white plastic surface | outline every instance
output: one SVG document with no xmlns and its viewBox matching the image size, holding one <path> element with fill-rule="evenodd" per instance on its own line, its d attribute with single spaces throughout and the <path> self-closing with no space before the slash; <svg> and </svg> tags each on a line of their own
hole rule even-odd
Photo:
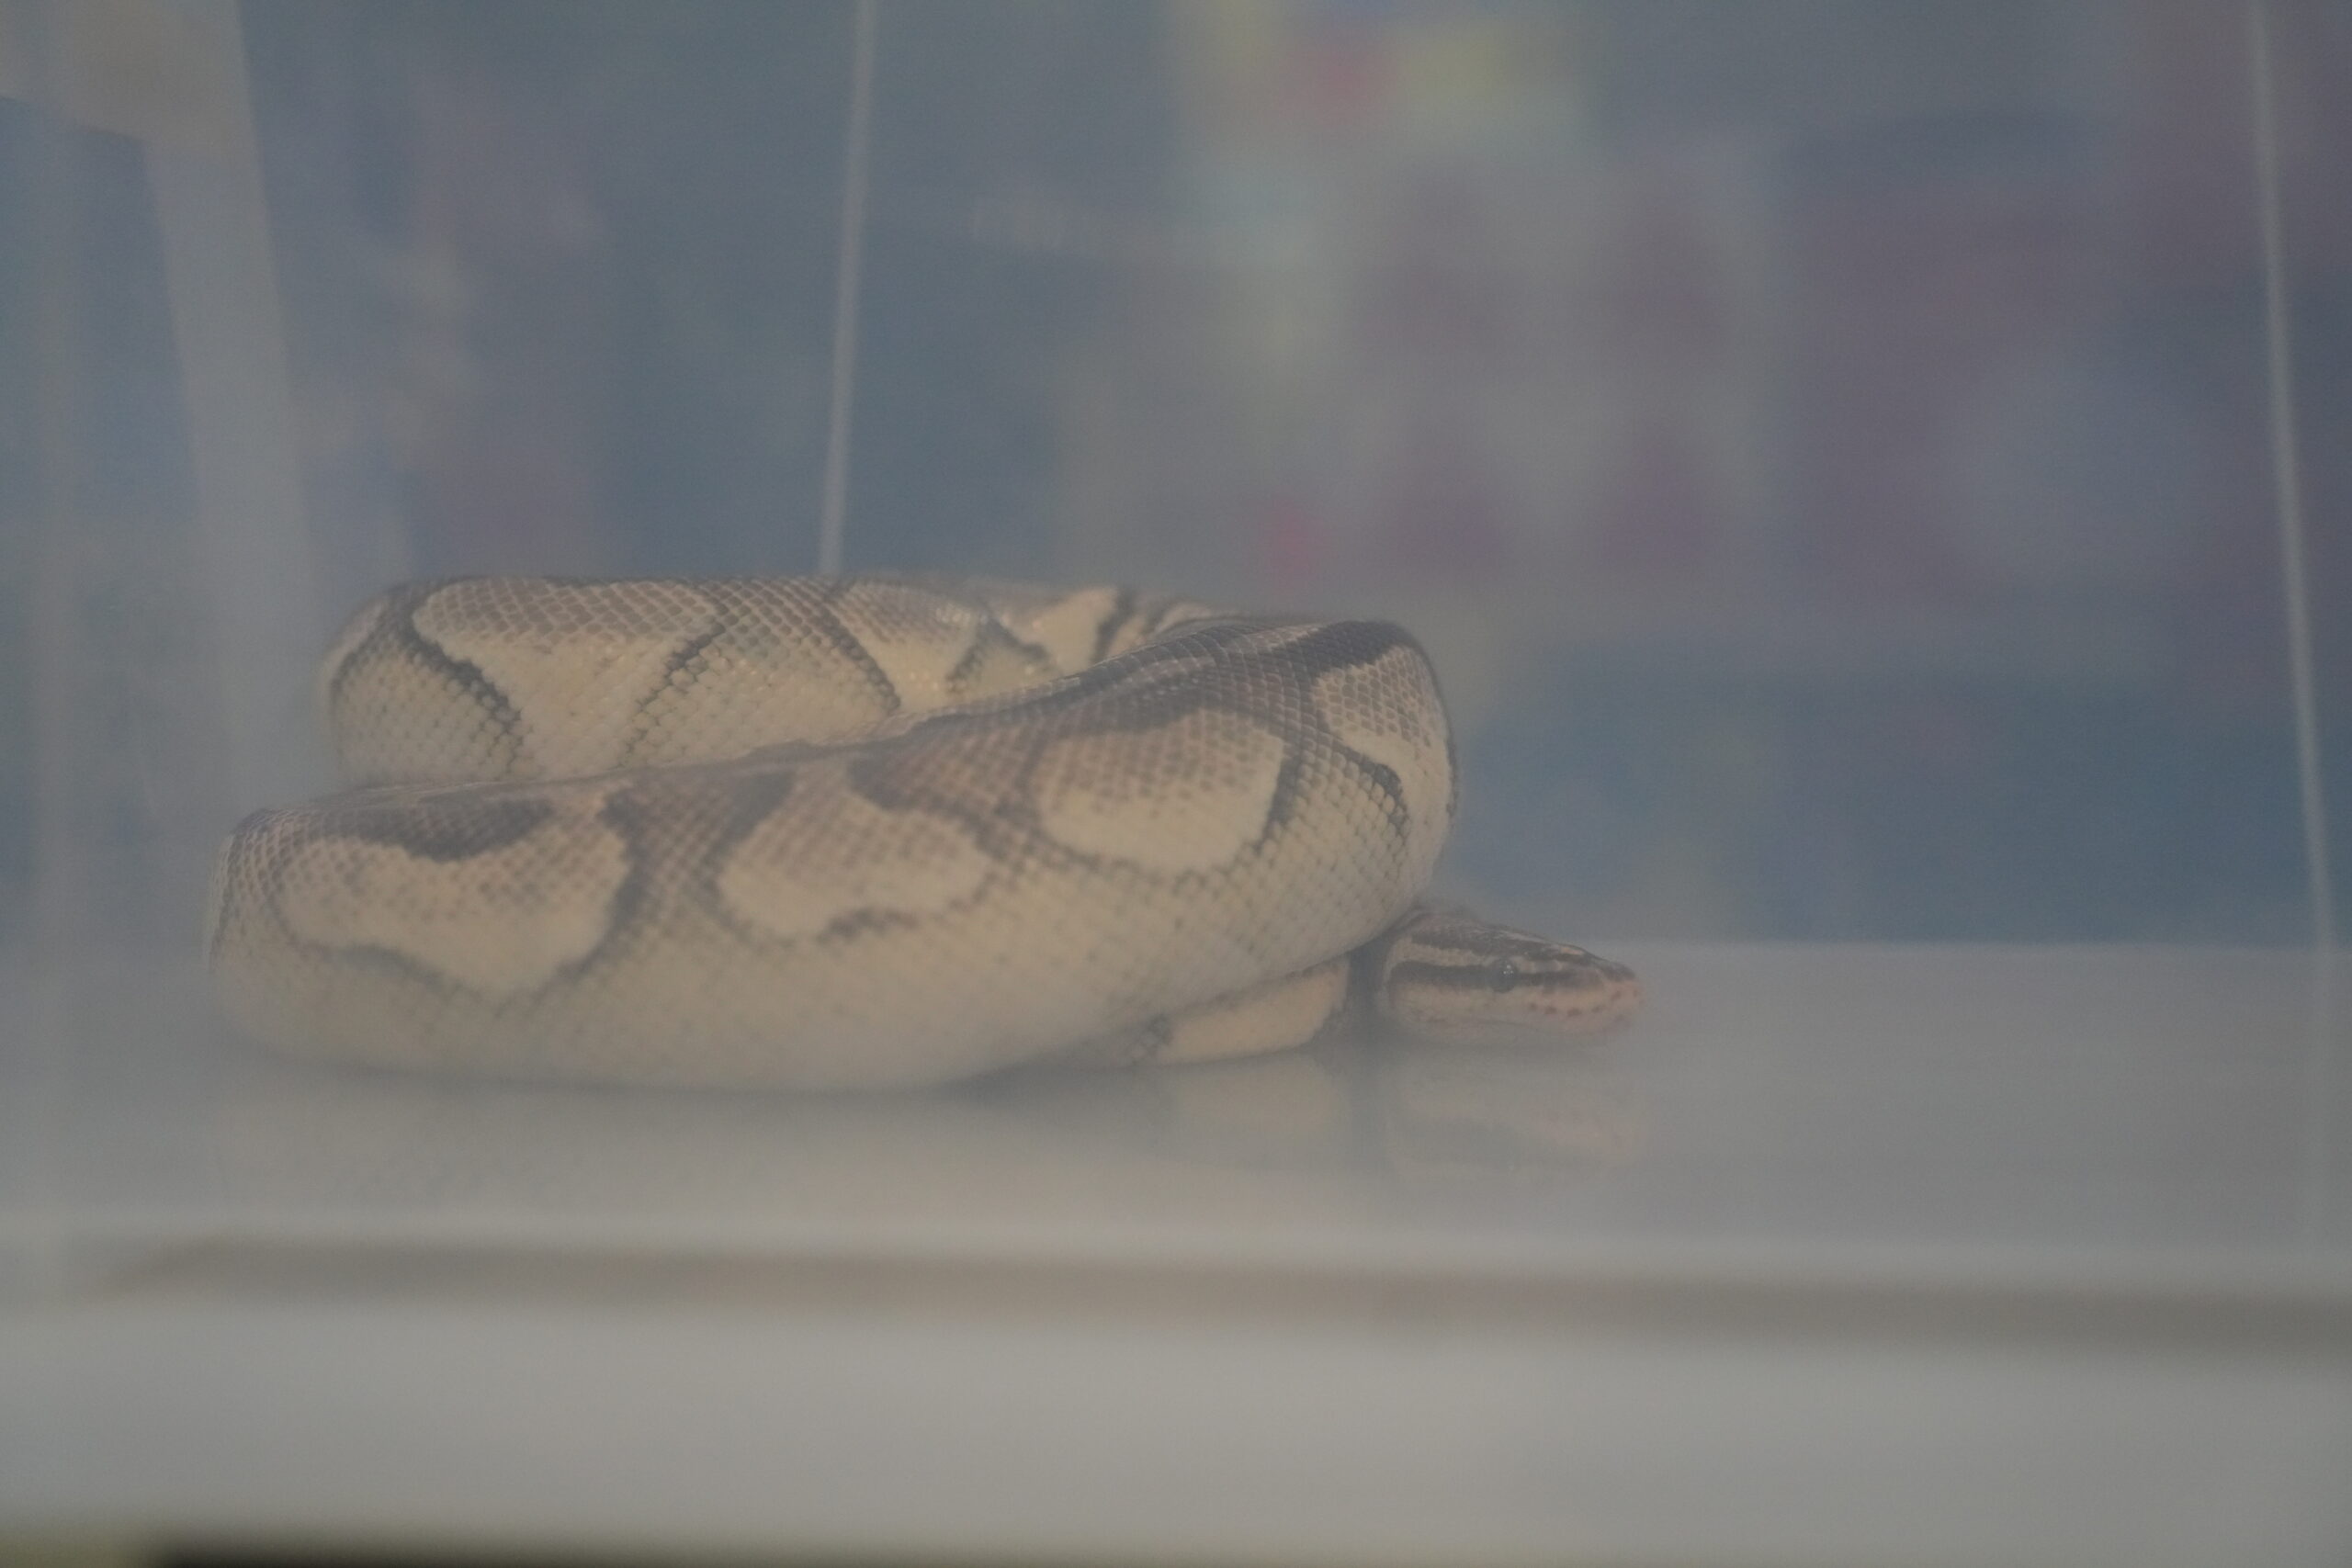
<svg viewBox="0 0 2352 1568">
<path fill-rule="evenodd" d="M 915 1100 L 834 1102 L 496 1089 L 278 1065 L 175 1024 L 186 995 L 98 987 L 124 1050 L 84 1069 L 45 1258 L 36 1213 L 11 1213 L 14 1298 L 0 1341 L 0 1517 L 47 1529 L 187 1539 L 1375 1561 L 2330 1562 L 2352 1541 L 2352 1232 L 2342 1192 L 2344 1083 L 2325 1081 L 2292 957 L 2211 949 L 1659 949 L 1638 953 L 1659 999 L 1638 1027 L 1596 1053 L 1341 1055 L 1151 1075 L 1046 1078 Z"/>
</svg>

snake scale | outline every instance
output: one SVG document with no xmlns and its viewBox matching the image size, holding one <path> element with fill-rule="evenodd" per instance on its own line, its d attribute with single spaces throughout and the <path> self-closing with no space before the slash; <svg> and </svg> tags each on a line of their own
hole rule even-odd
<svg viewBox="0 0 2352 1568">
<path fill-rule="evenodd" d="M 361 607 L 324 659 L 319 689 L 348 792 L 249 817 L 220 852 L 207 943 L 220 998 L 239 1027 L 287 1053 L 385 1066 L 613 1082 L 864 1089 L 942 1083 L 1033 1060 L 1187 1062 L 1277 1049 L 1313 1038 L 1354 1006 L 1425 1034 L 1604 1028 L 1639 1004 L 1639 983 L 1615 963 L 1421 902 L 1456 809 L 1453 747 L 1430 664 L 1408 634 L 1386 622 L 1254 617 L 1113 587 L 1058 590 L 976 580 L 865 577 L 615 581 L 479 577 L 402 585 Z"/>
</svg>

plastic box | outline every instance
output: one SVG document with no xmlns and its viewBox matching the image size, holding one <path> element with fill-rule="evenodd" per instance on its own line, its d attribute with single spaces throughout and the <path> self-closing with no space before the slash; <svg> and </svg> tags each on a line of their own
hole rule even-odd
<svg viewBox="0 0 2352 1568">
<path fill-rule="evenodd" d="M 0 13 L 0 1558 L 16 1545 L 1263 1562 L 2341 1562 L 2352 1550 L 2352 974 L 2330 945 L 2352 819 L 2347 241 L 2333 188 L 2352 139 L 2352 35 L 2328 6 L 1339 6 L 35 4 Z M 336 1071 L 272 1060 L 214 1019 L 196 934 L 212 848 L 244 810 L 329 787 L 308 708 L 311 667 L 348 606 L 404 575 L 797 572 L 842 563 L 1160 586 L 1239 604 L 1394 615 L 1432 649 L 1459 723 L 1465 807 L 1442 890 L 1634 962 L 1654 998 L 1631 1031 L 1588 1050 L 1443 1053 L 1365 1044 L 1163 1074 L 1032 1077 L 900 1099 L 615 1092 Z"/>
</svg>

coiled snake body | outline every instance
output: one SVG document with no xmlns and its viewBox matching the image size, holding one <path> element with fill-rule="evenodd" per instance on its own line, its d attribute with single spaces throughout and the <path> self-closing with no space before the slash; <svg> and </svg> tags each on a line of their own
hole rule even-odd
<svg viewBox="0 0 2352 1568">
<path fill-rule="evenodd" d="M 1109 587 L 1058 591 L 986 581 L 854 578 L 612 581 L 483 578 L 401 586 L 363 606 L 328 653 L 320 688 L 349 793 L 249 818 L 221 852 L 209 943 L 221 998 L 242 1028 L 287 1052 L 387 1065 L 617 1081 L 866 1089 L 946 1081 L 1030 1060 L 1193 1060 L 1285 1047 L 1322 1032 L 1351 998 L 1422 1032 L 1605 1026 L 1638 1004 L 1633 976 L 1593 954 L 1419 905 L 1455 810 L 1453 746 L 1431 671 L 1411 637 L 1387 623 L 1249 618 Z"/>
</svg>

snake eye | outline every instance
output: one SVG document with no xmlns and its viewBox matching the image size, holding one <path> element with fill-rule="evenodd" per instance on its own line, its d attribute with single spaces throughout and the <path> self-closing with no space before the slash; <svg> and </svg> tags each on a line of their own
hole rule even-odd
<svg viewBox="0 0 2352 1568">
<path fill-rule="evenodd" d="M 1507 958 L 1494 960 L 1488 967 L 1487 983 L 1490 989 L 1498 994 L 1512 991 L 1520 978 L 1520 970 L 1514 962 Z"/>
</svg>

